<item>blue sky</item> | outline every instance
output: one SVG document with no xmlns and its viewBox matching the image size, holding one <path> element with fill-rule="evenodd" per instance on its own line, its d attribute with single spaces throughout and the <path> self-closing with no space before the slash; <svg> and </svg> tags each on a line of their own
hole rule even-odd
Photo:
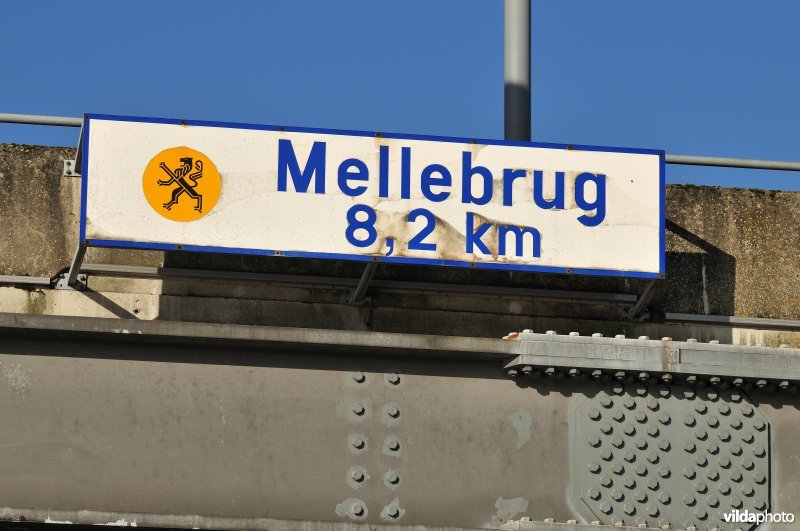
<svg viewBox="0 0 800 531">
<path fill-rule="evenodd" d="M 0 21 L 0 112 L 80 116 L 88 112 L 492 138 L 503 137 L 503 2 L 499 0 L 406 0 L 399 2 L 357 0 L 189 1 L 113 1 L 47 2 L 3 2 Z M 787 160 L 799 160 L 797 125 L 800 121 L 797 27 L 800 5 L 794 0 L 748 1 L 534 0 L 532 5 L 533 139 L 541 141 L 665 149 L 668 153 Z M 800 173 L 669 166 L 668 182 L 800 190 Z M 74 145 L 77 130 L 0 124 L 0 142 Z"/>
</svg>

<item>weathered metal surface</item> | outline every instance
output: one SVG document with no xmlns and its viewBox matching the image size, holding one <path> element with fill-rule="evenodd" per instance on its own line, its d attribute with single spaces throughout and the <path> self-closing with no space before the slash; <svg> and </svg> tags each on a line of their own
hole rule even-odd
<svg viewBox="0 0 800 531">
<path fill-rule="evenodd" d="M 577 500 L 574 480 L 594 473 L 570 473 L 611 445 L 611 461 L 598 454 L 597 463 L 624 466 L 622 493 L 630 465 L 639 488 L 636 466 L 654 450 L 659 463 L 645 465 L 647 479 L 666 463 L 672 475 L 681 474 L 692 458 L 694 475 L 711 473 L 712 459 L 728 458 L 732 464 L 717 463 L 718 474 L 740 472 L 743 480 L 729 479 L 731 491 L 752 485 L 752 493 L 739 493 L 744 508 L 761 496 L 773 511 L 800 512 L 800 465 L 794 457 L 800 426 L 797 395 L 751 389 L 737 402 L 731 390 L 706 389 L 687 401 L 683 386 L 651 387 L 642 398 L 635 382 L 625 380 L 622 393 L 591 377 L 508 380 L 501 367 L 524 342 L 250 327 L 203 326 L 199 324 L 0 316 L 0 423 L 13 429 L 0 430 L 0 498 L 11 514 L 87 522 L 85 512 L 143 514 L 137 525 L 220 528 L 230 519 L 243 527 L 266 528 L 273 519 L 352 524 L 492 528 L 528 517 L 537 522 L 552 518 L 568 527 L 603 519 Z M 633 506 L 634 525 L 650 499 L 668 492 L 674 513 L 661 508 L 658 517 L 680 525 L 695 518 L 699 505 L 684 507 L 684 479 L 647 490 L 648 502 Z M 600 446 L 585 447 L 593 433 L 583 433 L 597 422 L 574 412 L 592 413 L 587 408 L 611 415 L 612 434 L 598 435 Z M 686 452 L 687 434 L 704 424 L 706 439 L 695 439 L 695 453 Z M 712 436 L 720 440 L 704 466 L 695 459 L 712 444 Z M 740 442 L 742 453 L 733 447 L 733 437 L 753 433 L 753 439 Z M 615 447 L 616 429 L 622 430 L 623 449 Z M 602 496 L 614 496 L 614 485 L 598 490 Z M 604 404 L 605 390 L 612 390 L 610 410 Z M 696 425 L 677 427 L 690 414 Z M 155 515 L 176 515 L 171 524 Z M 651 424 L 660 430 L 655 437 L 647 433 Z M 613 420 L 617 409 L 625 415 L 624 421 Z M 611 512 L 625 511 L 627 499 Z M 644 437 L 648 448 L 635 446 Z M 758 459 L 772 460 L 768 469 Z M 637 432 L 625 434 L 629 423 Z M 658 415 L 669 414 L 668 425 Z"/>
<path fill-rule="evenodd" d="M 512 336 L 519 344 L 520 355 L 506 365 L 510 377 L 527 374 L 551 374 L 563 370 L 593 372 L 595 378 L 630 377 L 646 382 L 657 380 L 668 382 L 677 379 L 692 384 L 701 381 L 714 385 L 755 386 L 766 389 L 797 392 L 796 382 L 800 379 L 800 349 L 757 347 L 698 342 L 694 340 L 679 342 L 666 337 L 659 341 L 644 337 L 630 339 L 620 336 L 613 338 L 587 337 L 576 335 L 560 336 L 553 333 L 537 334 L 528 331 Z"/>
</svg>

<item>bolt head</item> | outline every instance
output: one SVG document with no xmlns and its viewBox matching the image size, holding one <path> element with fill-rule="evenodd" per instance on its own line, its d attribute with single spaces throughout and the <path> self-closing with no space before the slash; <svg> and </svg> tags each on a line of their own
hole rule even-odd
<svg viewBox="0 0 800 531">
<path fill-rule="evenodd" d="M 366 380 L 366 376 L 363 372 L 359 371 L 355 371 L 352 375 L 353 380 L 357 383 L 364 383 Z"/>
<path fill-rule="evenodd" d="M 399 384 L 401 380 L 399 375 L 394 373 L 392 373 L 388 375 L 387 379 L 390 383 L 394 385 L 398 385 Z"/>
<path fill-rule="evenodd" d="M 351 511 L 354 516 L 363 516 L 365 512 L 365 510 L 364 506 L 360 503 L 354 503 L 351 507 Z"/>
</svg>

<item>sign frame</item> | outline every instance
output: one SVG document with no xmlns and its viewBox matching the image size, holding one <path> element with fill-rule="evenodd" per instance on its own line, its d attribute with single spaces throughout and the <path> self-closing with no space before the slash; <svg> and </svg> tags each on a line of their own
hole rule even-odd
<svg viewBox="0 0 800 531">
<path fill-rule="evenodd" d="M 613 277 L 652 279 L 664 278 L 666 273 L 665 215 L 666 211 L 665 188 L 665 154 L 663 150 L 520 141 L 411 134 L 405 134 L 322 128 L 281 126 L 243 123 L 101 114 L 85 114 L 81 141 L 81 185 L 79 243 L 82 248 L 91 247 L 170 251 L 185 251 L 284 257 L 388 263 L 407 265 L 426 265 L 483 269 Z M 258 249 L 100 239 L 87 239 L 86 234 L 90 146 L 89 141 L 91 123 L 98 120 L 251 130 L 373 137 L 403 140 L 417 140 L 456 143 L 472 143 L 501 146 L 529 147 L 575 151 L 587 151 L 654 155 L 659 157 L 659 273 L 608 269 L 576 268 L 509 263 L 473 262 L 457 260 L 365 255 L 361 254 L 331 253 Z"/>
</svg>

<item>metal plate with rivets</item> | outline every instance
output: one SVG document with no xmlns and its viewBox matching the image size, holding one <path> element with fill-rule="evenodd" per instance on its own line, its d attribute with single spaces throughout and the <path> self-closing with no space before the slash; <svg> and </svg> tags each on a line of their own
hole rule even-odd
<svg viewBox="0 0 800 531">
<path fill-rule="evenodd" d="M 620 383 L 611 383 L 592 397 L 575 396 L 571 420 L 574 435 L 571 439 L 572 462 L 571 495 L 587 520 L 613 524 L 731 529 L 741 528 L 742 524 L 725 524 L 723 514 L 736 510 L 768 511 L 770 488 L 769 447 L 769 422 L 741 391 L 721 389 Z"/>
</svg>

